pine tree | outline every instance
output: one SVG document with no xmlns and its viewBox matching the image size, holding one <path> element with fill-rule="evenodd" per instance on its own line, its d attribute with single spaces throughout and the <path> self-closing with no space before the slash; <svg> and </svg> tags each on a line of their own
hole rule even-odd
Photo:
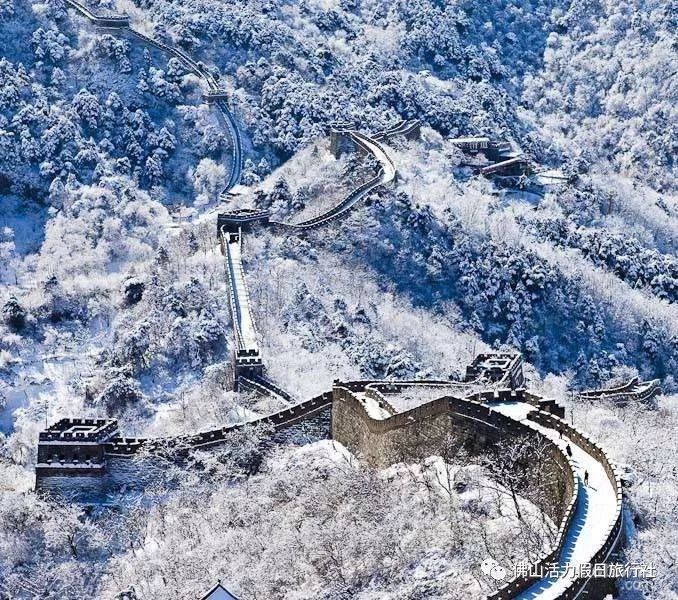
<svg viewBox="0 0 678 600">
<path fill-rule="evenodd" d="M 4 322 L 14 331 L 18 332 L 24 329 L 26 322 L 26 312 L 15 296 L 10 296 L 10 297 L 3 307 L 2 313 Z"/>
</svg>

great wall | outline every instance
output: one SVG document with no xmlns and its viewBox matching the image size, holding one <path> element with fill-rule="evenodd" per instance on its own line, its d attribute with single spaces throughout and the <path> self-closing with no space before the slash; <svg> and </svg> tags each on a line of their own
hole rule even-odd
<svg viewBox="0 0 678 600">
<path fill-rule="evenodd" d="M 540 474 L 538 482 L 523 481 L 525 486 L 540 485 L 546 492 L 536 502 L 558 528 L 553 546 L 530 567 L 541 576 L 518 576 L 488 596 L 488 600 L 602 598 L 614 589 L 614 573 L 577 575 L 567 567 L 611 562 L 623 543 L 622 487 L 619 474 L 602 448 L 564 420 L 564 410 L 555 400 L 543 398 L 525 389 L 521 356 L 516 353 L 479 354 L 468 367 L 463 380 L 376 381 L 335 381 L 332 390 L 300 403 L 266 377 L 242 262 L 243 233 L 267 226 L 282 233 L 297 234 L 323 226 L 346 213 L 375 188 L 395 182 L 398 172 L 383 143 L 399 135 L 411 140 L 419 137 L 419 121 L 401 121 L 390 129 L 368 136 L 349 126 L 334 126 L 330 133 L 330 147 L 335 156 L 345 152 L 358 152 L 375 157 L 379 171 L 324 214 L 296 224 L 273 221 L 267 211 L 245 209 L 217 215 L 217 237 L 224 256 L 236 348 L 235 363 L 235 389 L 276 396 L 287 408 L 249 421 L 193 434 L 167 438 L 141 439 L 122 436 L 113 419 L 62 419 L 39 434 L 35 489 L 85 502 L 106 493 L 145 485 L 143 474 L 157 455 L 180 457 L 195 449 L 206 450 L 232 440 L 232 434 L 247 427 L 264 426 L 274 441 L 299 440 L 299 431 L 309 439 L 333 438 L 376 468 L 435 454 L 450 437 L 473 452 L 498 452 L 517 439 L 538 440 L 543 450 L 532 466 Z M 216 105 L 225 119 L 232 143 L 231 175 L 226 192 L 239 181 L 242 161 L 240 134 L 223 92 L 211 72 L 179 50 L 135 31 L 124 15 L 97 15 L 75 0 L 64 1 L 98 27 L 127 32 L 175 57 L 204 81 L 207 89 L 202 98 Z M 485 152 L 499 162 L 489 166 L 487 175 L 498 169 L 524 169 L 525 160 L 511 154 L 510 146 L 484 138 L 459 138 L 453 142 L 465 151 Z M 581 400 L 605 398 L 620 402 L 647 401 L 659 392 L 658 382 L 640 382 L 636 379 L 618 388 L 580 392 Z M 590 485 L 585 485 L 584 474 L 588 474 Z"/>
<path fill-rule="evenodd" d="M 658 394 L 661 393 L 660 380 L 654 380 L 641 382 L 638 377 L 635 377 L 625 384 L 612 388 L 582 391 L 578 395 L 580 399 L 585 400 L 607 399 L 622 404 L 634 402 L 637 403 L 644 402 L 648 402 Z"/>
</svg>

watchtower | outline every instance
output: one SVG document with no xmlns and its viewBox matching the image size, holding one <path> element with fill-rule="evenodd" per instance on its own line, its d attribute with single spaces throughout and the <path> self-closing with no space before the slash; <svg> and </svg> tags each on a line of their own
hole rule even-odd
<svg viewBox="0 0 678 600">
<path fill-rule="evenodd" d="M 50 477 L 102 477 L 105 472 L 105 443 L 119 434 L 117 421 L 109 419 L 85 419 L 81 418 L 69 419 L 65 418 L 57 422 L 39 434 L 38 451 L 38 459 L 36 467 L 36 488 L 40 487 L 41 480 Z"/>
<path fill-rule="evenodd" d="M 213 104 L 222 101 L 228 101 L 229 97 L 227 91 L 223 89 L 214 89 L 203 93 L 202 96 L 203 100 L 208 104 Z"/>
<path fill-rule="evenodd" d="M 356 151 L 357 147 L 355 140 L 351 134 L 350 129 L 341 127 L 333 127 L 330 131 L 330 149 L 334 157 L 338 159 L 344 153 L 352 153 Z"/>
<path fill-rule="evenodd" d="M 516 150 L 510 142 L 506 140 L 491 140 L 486 150 L 486 155 L 490 160 L 499 161 L 508 159 L 515 155 Z"/>
<path fill-rule="evenodd" d="M 129 27 L 130 23 L 130 18 L 128 14 L 112 15 L 94 15 L 93 21 L 95 26 L 100 29 L 123 29 Z"/>
<path fill-rule="evenodd" d="M 247 378 L 256 377 L 261 377 L 263 374 L 263 361 L 258 348 L 238 348 L 236 352 L 235 363 L 236 387 L 238 386 L 237 378 L 242 376 Z"/>
<path fill-rule="evenodd" d="M 473 153 L 477 153 L 479 151 L 485 151 L 490 146 L 490 139 L 487 137 L 464 137 L 460 138 L 455 138 L 450 140 L 451 143 L 465 151 Z"/>
<path fill-rule="evenodd" d="M 264 225 L 268 224 L 270 217 L 270 212 L 266 210 L 252 209 L 239 209 L 229 212 L 223 213 L 219 213 L 217 217 L 217 237 L 220 238 L 223 232 L 236 233 L 249 230 L 254 224 L 259 223 Z"/>
<path fill-rule="evenodd" d="M 518 353 L 481 353 L 475 357 L 471 365 L 467 366 L 465 377 L 465 382 L 470 382 L 479 378 L 483 378 L 491 382 L 500 384 L 513 389 L 521 387 L 524 383 L 524 376 L 522 370 L 522 356 Z"/>
</svg>

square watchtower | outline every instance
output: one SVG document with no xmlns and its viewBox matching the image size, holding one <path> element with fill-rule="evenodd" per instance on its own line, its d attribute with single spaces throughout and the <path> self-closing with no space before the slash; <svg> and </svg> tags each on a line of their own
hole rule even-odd
<svg viewBox="0 0 678 600">
<path fill-rule="evenodd" d="M 505 353 L 497 352 L 495 353 L 481 353 L 476 356 L 471 365 L 467 366 L 466 370 L 465 381 L 470 382 L 482 378 L 490 382 L 506 386 L 515 389 L 521 387 L 524 383 L 524 378 L 522 368 L 522 357 L 520 353 Z"/>
<path fill-rule="evenodd" d="M 38 451 L 38 459 L 36 467 L 36 487 L 40 488 L 40 481 L 50 477 L 102 477 L 105 472 L 105 462 L 104 447 L 106 442 L 119 434 L 117 421 L 110 419 L 65 418 L 55 423 L 39 434 Z"/>
</svg>

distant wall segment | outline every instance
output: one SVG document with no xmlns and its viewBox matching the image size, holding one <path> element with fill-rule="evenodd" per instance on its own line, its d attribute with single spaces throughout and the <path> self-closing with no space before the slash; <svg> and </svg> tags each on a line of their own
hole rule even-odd
<svg viewBox="0 0 678 600">
<path fill-rule="evenodd" d="M 242 171 L 242 142 L 240 132 L 234 117 L 229 108 L 227 101 L 228 96 L 225 90 L 219 87 L 217 78 L 203 65 L 191 57 L 182 49 L 160 41 L 137 30 L 132 27 L 129 14 L 97 13 L 79 0 L 64 0 L 65 4 L 87 19 L 97 28 L 122 34 L 127 33 L 147 44 L 167 54 L 176 58 L 191 72 L 197 75 L 202 81 L 204 88 L 202 96 L 205 102 L 216 107 L 226 126 L 227 132 L 231 142 L 231 161 L 229 179 L 222 195 L 239 183 Z"/>
</svg>

